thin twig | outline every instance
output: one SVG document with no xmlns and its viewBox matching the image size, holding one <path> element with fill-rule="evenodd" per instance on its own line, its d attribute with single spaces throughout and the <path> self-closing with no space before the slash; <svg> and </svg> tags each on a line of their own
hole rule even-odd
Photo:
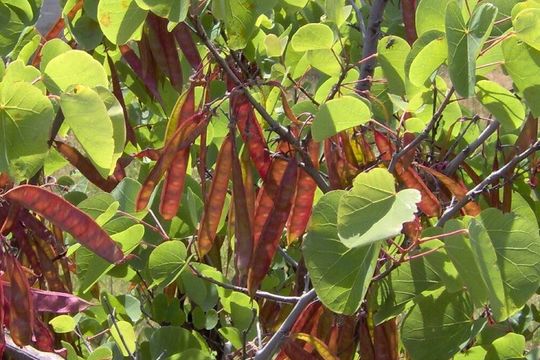
<svg viewBox="0 0 540 360">
<path fill-rule="evenodd" d="M 190 268 L 194 275 L 200 278 L 223 288 L 243 293 L 249 295 L 249 291 L 247 288 L 221 282 L 210 277 L 206 276 L 199 271 L 197 269 L 190 265 Z M 299 302 L 301 299 L 301 297 L 295 296 L 284 296 L 275 294 L 268 292 L 257 290 L 255 294 L 255 297 L 261 298 L 281 303 L 290 303 L 294 304 Z"/>
<path fill-rule="evenodd" d="M 273 355 L 287 336 L 292 327 L 304 309 L 316 298 L 316 294 L 314 288 L 300 297 L 300 299 L 280 327 L 265 346 L 257 352 L 253 360 L 267 360 L 271 359 Z"/>
<path fill-rule="evenodd" d="M 107 308 L 107 312 L 111 321 L 117 332 L 120 340 L 126 351 L 131 359 L 136 360 L 136 358 L 134 354 L 132 354 L 127 345 L 127 343 L 117 323 L 115 316 L 115 308 L 114 310 L 106 297 L 103 297 L 103 302 L 106 306 Z"/>
<path fill-rule="evenodd" d="M 292 268 L 297 269 L 298 267 L 298 262 L 293 259 L 286 251 L 286 250 L 279 246 L 277 250 L 278 250 L 279 254 L 284 258 L 285 262 L 289 264 Z"/>
<path fill-rule="evenodd" d="M 431 131 L 435 126 L 441 117 L 444 110 L 449 103 L 450 99 L 454 92 L 454 88 L 452 86 L 447 92 L 444 99 L 435 113 L 432 118 L 420 134 L 401 150 L 397 152 L 393 155 L 388 168 L 389 172 L 393 172 L 396 164 L 398 160 L 410 151 L 414 149 L 425 139 L 429 136 Z"/>
<path fill-rule="evenodd" d="M 436 226 L 442 227 L 445 223 L 463 208 L 467 203 L 476 199 L 486 188 L 488 186 L 497 180 L 505 176 L 508 171 L 512 169 L 521 161 L 540 149 L 540 140 L 538 140 L 527 149 L 515 157 L 498 170 L 493 172 L 481 182 L 467 193 L 462 199 L 445 210 L 445 211 L 437 223 Z"/>
<path fill-rule="evenodd" d="M 499 124 L 497 121 L 492 121 L 484 130 L 477 139 L 472 142 L 466 147 L 453 159 L 449 163 L 445 169 L 444 172 L 448 177 L 454 174 L 462 163 L 468 156 L 485 142 L 493 133 L 497 131 Z"/>
<path fill-rule="evenodd" d="M 358 29 L 361 33 L 364 39 L 365 37 L 366 39 L 366 29 L 364 20 L 360 9 L 356 4 L 355 0 L 349 0 L 349 3 L 352 7 L 355 13 L 357 20 Z"/>
<path fill-rule="evenodd" d="M 363 44 L 362 54 L 362 58 L 367 58 L 376 53 L 377 51 L 378 43 L 380 35 L 380 28 L 383 18 L 384 10 L 387 4 L 388 0 L 374 0 L 371 9 Z M 371 87 L 371 80 L 374 73 L 376 62 L 376 58 L 370 58 L 370 60 L 362 63 L 360 66 L 360 74 L 359 78 L 364 80 L 359 81 L 356 86 L 356 90 L 361 94 L 367 92 Z"/>
</svg>

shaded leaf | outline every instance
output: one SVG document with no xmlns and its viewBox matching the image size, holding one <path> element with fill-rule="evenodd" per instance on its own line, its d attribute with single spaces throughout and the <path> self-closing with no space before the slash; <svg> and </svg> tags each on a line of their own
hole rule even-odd
<svg viewBox="0 0 540 360">
<path fill-rule="evenodd" d="M 463 17 L 461 8 L 455 0 L 447 4 L 445 22 L 448 50 L 449 74 L 456 91 L 462 96 L 469 97 L 474 95 L 476 60 L 480 52 L 485 41 L 491 32 L 495 18 L 497 14 L 497 7 L 489 3 L 485 3 L 477 7 L 474 11 L 467 24 Z"/>
</svg>

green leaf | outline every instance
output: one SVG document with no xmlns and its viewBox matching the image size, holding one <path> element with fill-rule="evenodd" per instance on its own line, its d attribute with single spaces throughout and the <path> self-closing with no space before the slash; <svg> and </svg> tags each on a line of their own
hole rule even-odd
<svg viewBox="0 0 540 360">
<path fill-rule="evenodd" d="M 371 111 L 368 105 L 362 100 L 354 96 L 343 96 L 343 97 L 331 100 L 321 105 L 311 128 L 313 135 L 314 141 L 321 141 L 349 128 L 364 124 L 371 119 Z"/>
<path fill-rule="evenodd" d="M 256 29 L 255 24 L 257 19 L 256 6 L 256 0 L 216 0 L 212 2 L 212 12 L 215 17 L 225 22 L 228 39 L 228 45 L 231 50 L 240 50 L 246 47 L 250 38 Z"/>
<path fill-rule="evenodd" d="M 232 327 L 222 327 L 218 329 L 218 333 L 225 339 L 230 342 L 235 349 L 241 349 L 242 347 L 242 335 L 240 331 L 236 328 Z"/>
<path fill-rule="evenodd" d="M 288 37 L 280 38 L 273 34 L 268 34 L 265 38 L 264 42 L 266 50 L 267 55 L 270 57 L 280 57 L 283 53 L 287 45 Z"/>
<path fill-rule="evenodd" d="M 135 216 L 140 219 L 146 214 L 146 211 L 136 212 L 136 206 L 135 201 L 138 194 L 142 186 L 138 181 L 129 177 L 126 177 L 119 183 L 111 193 L 114 197 L 120 204 L 119 210 Z"/>
<path fill-rule="evenodd" d="M 368 245 L 395 236 L 401 232 L 402 224 L 414 220 L 414 214 L 417 210 L 416 203 L 420 202 L 421 196 L 417 189 L 406 189 L 396 193 L 394 177 L 386 170 L 381 168 L 376 168 L 368 172 L 361 173 L 355 178 L 352 189 L 344 195 L 339 204 L 337 216 L 337 226 L 339 237 L 344 245 L 351 248 Z"/>
<path fill-rule="evenodd" d="M 416 11 L 415 22 L 417 35 L 420 39 L 426 32 L 433 30 L 444 31 L 444 24 L 446 9 L 448 1 L 444 0 L 423 0 L 418 3 Z"/>
<path fill-rule="evenodd" d="M 437 290 L 431 294 L 418 299 L 415 305 L 406 316 L 401 326 L 401 339 L 404 345 L 412 359 L 449 359 L 464 347 L 471 336 L 474 322 L 472 317 L 473 307 L 469 300 L 463 292 L 449 293 L 445 291 Z"/>
<path fill-rule="evenodd" d="M 477 7 L 471 17 L 467 24 L 462 15 L 462 10 L 456 2 L 450 2 L 447 7 L 446 14 L 446 23 L 445 23 L 448 48 L 449 75 L 458 94 L 465 97 L 470 97 L 474 95 L 476 60 L 480 52 L 485 41 L 491 32 L 492 27 L 497 14 L 497 8 L 489 3 L 485 3 Z"/>
<path fill-rule="evenodd" d="M 48 151 L 48 140 L 54 116 L 53 108 L 49 99 L 36 87 L 27 83 L 20 82 L 11 84 L 0 83 L 0 172 L 6 172 L 19 181 L 33 176 L 43 164 Z"/>
<path fill-rule="evenodd" d="M 327 25 L 319 23 L 311 23 L 302 26 L 295 32 L 291 39 L 291 45 L 294 50 L 298 52 L 302 52 L 310 50 L 331 49 L 334 42 L 334 35 L 332 29 Z"/>
<path fill-rule="evenodd" d="M 457 234 L 444 238 L 445 247 L 447 254 L 458 271 L 460 277 L 463 281 L 470 295 L 472 300 L 476 307 L 481 307 L 486 303 L 488 298 L 486 284 L 478 279 L 481 272 L 479 265 L 476 260 L 470 239 L 463 234 Z M 466 228 L 466 226 L 461 220 L 451 219 L 444 225 L 444 233 L 449 233 L 458 230 Z"/>
<path fill-rule="evenodd" d="M 71 332 L 75 329 L 76 325 L 76 322 L 74 318 L 68 315 L 59 315 L 50 320 L 49 323 L 52 327 L 55 333 L 67 333 Z"/>
<path fill-rule="evenodd" d="M 513 24 L 516 35 L 520 40 L 526 43 L 537 50 L 540 50 L 540 8 L 529 8 L 523 10 L 518 13 L 516 17 L 512 19 Z"/>
<path fill-rule="evenodd" d="M 45 90 L 42 82 L 38 81 L 41 75 L 38 69 L 32 66 L 26 64 L 21 60 L 17 60 L 8 64 L 5 70 L 5 73 L 2 81 L 4 84 L 11 83 L 21 82 L 25 82 L 36 85 L 36 86 L 44 91 Z"/>
<path fill-rule="evenodd" d="M 382 68 L 384 75 L 388 82 L 387 85 L 390 93 L 401 95 L 405 95 L 405 62 L 411 49 L 407 41 L 397 36 L 387 36 L 379 40 L 377 54 L 378 52 L 378 60 Z"/>
<path fill-rule="evenodd" d="M 195 336 L 189 331 L 183 328 L 176 326 L 167 326 L 155 330 L 150 339 L 150 351 L 153 359 L 157 359 L 165 355 L 168 357 L 180 353 L 189 349 L 199 349 L 204 350 Z"/>
<path fill-rule="evenodd" d="M 142 9 L 151 11 L 157 15 L 161 17 L 166 18 L 172 22 L 176 22 L 176 23 L 184 21 L 187 15 L 189 8 L 190 4 L 190 0 L 179 0 L 175 1 L 165 0 L 136 0 L 137 5 Z"/>
<path fill-rule="evenodd" d="M 317 294 L 325 306 L 337 313 L 352 314 L 357 311 L 366 293 L 369 284 L 373 275 L 380 247 L 380 243 L 373 243 L 367 246 L 350 249 L 341 242 L 337 233 L 337 212 L 339 203 L 346 193 L 345 191 L 333 191 L 324 195 L 314 207 L 310 225 L 303 244 L 303 251 L 306 265 Z"/>
<path fill-rule="evenodd" d="M 503 41 L 502 48 L 505 62 L 504 66 L 511 78 L 515 86 L 523 96 L 526 103 L 535 116 L 540 116 L 540 103 L 538 100 L 540 97 L 540 72 L 535 71 L 540 63 L 540 51 L 537 50 L 522 42 L 518 41 L 517 36 L 511 36 Z"/>
<path fill-rule="evenodd" d="M 513 213 L 503 213 L 499 210 L 494 208 L 488 208 L 470 222 L 469 231 L 473 252 L 481 270 L 480 274 L 488 290 L 488 296 L 494 317 L 498 321 L 503 321 L 520 309 L 535 292 L 540 284 L 540 260 L 537 256 L 540 252 L 540 236 L 538 232 L 538 224 L 535 218 L 519 216 Z"/>
<path fill-rule="evenodd" d="M 486 353 L 487 353 L 485 349 L 481 346 L 475 346 L 469 349 L 468 349 L 464 352 L 459 353 L 454 356 L 453 360 L 485 360 Z"/>
<path fill-rule="evenodd" d="M 501 125 L 501 128 L 504 133 L 512 131 L 520 127 L 525 119 L 525 110 L 520 100 L 517 98 L 509 91 L 500 85 L 492 81 L 486 80 L 482 80 L 476 83 L 476 96 L 483 106 L 488 109 L 495 118 Z"/>
<path fill-rule="evenodd" d="M 97 9 L 98 22 L 104 35 L 114 44 L 120 45 L 126 43 L 131 40 L 140 40 L 142 32 L 142 27 L 146 18 L 147 11 L 140 8 L 135 0 L 125 0 L 121 1 L 113 0 L 100 0 Z"/>
<path fill-rule="evenodd" d="M 98 282 L 109 271 L 115 267 L 114 265 L 101 258 L 85 248 L 81 247 L 76 254 L 77 264 L 80 269 L 79 278 L 80 283 L 79 288 L 82 293 L 88 292 L 94 284 Z M 144 234 L 144 226 L 140 224 L 136 224 L 121 232 L 111 235 L 112 239 L 119 244 L 124 254 L 130 254 L 139 244 Z"/>
<path fill-rule="evenodd" d="M 53 58 L 71 50 L 72 50 L 70 46 L 61 39 L 56 38 L 46 42 L 43 47 L 41 51 L 41 55 L 40 68 L 43 72 L 45 70 L 47 65 Z"/>
<path fill-rule="evenodd" d="M 405 63 L 405 70 L 411 83 L 417 86 L 424 86 L 433 74 L 445 61 L 448 54 L 446 40 L 444 33 L 439 31 L 430 31 L 425 33 L 414 43 Z"/>
<path fill-rule="evenodd" d="M 136 351 L 136 336 L 135 331 L 133 327 L 129 322 L 125 321 L 116 321 L 116 326 L 115 324 L 111 324 L 109 329 L 112 336 L 120 350 L 123 356 L 128 356 Z"/>
<path fill-rule="evenodd" d="M 103 67 L 100 63 L 85 52 L 80 50 L 70 50 L 59 55 L 50 60 L 44 70 L 44 81 L 48 89 L 55 94 L 59 94 L 67 90 L 72 85 L 83 85 L 91 88 L 98 86 L 108 87 L 108 81 L 107 76 Z"/>
<path fill-rule="evenodd" d="M 343 68 L 338 58 L 334 54 L 340 51 L 335 52 L 339 44 L 336 44 L 333 49 L 328 49 L 310 50 L 306 52 L 306 59 L 309 65 L 318 70 L 324 74 L 331 76 L 339 76 Z"/>
<path fill-rule="evenodd" d="M 111 165 L 112 168 L 114 168 L 118 159 L 120 158 L 123 153 L 126 140 L 126 130 L 123 110 L 121 105 L 112 92 L 106 88 L 99 86 L 94 89 L 98 94 L 105 105 L 107 109 L 107 113 L 112 123 L 113 129 L 114 150 Z"/>
<path fill-rule="evenodd" d="M 487 353 L 484 360 L 501 360 L 522 359 L 525 351 L 526 345 L 526 340 L 524 336 L 520 334 L 513 333 L 509 333 L 504 336 L 493 341 L 487 348 Z"/>
<path fill-rule="evenodd" d="M 207 311 L 215 306 L 220 299 L 218 297 L 218 287 L 214 284 L 212 284 L 196 276 L 189 271 L 184 271 L 180 273 L 180 278 L 185 292 L 190 300 L 201 307 L 205 311 Z"/>
<path fill-rule="evenodd" d="M 379 324 L 398 315 L 414 304 L 411 302 L 425 291 L 434 290 L 443 286 L 440 278 L 437 273 L 426 259 L 428 257 L 422 257 L 414 261 L 410 261 L 401 265 L 393 271 L 376 285 L 376 290 L 378 307 L 373 318 L 375 324 Z"/>
<path fill-rule="evenodd" d="M 29 22 L 25 15 L 21 14 L 19 8 L 12 6 L 8 6 L 4 1 L 0 3 L 0 56 L 4 57 L 8 55 L 16 45 L 19 39 L 19 36 Z"/>
<path fill-rule="evenodd" d="M 185 267 L 186 263 L 187 251 L 185 245 L 180 241 L 171 240 L 163 243 L 153 250 L 149 257 L 148 264 L 149 271 L 155 285 L 161 285 L 164 287 L 175 281 Z"/>
<path fill-rule="evenodd" d="M 106 106 L 98 93 L 86 86 L 78 85 L 67 92 L 62 94 L 60 99 L 60 103 L 66 122 L 70 127 L 86 153 L 101 175 L 105 178 L 114 171 L 113 156 L 116 150 L 115 145 L 113 124 L 107 110 Z"/>
<path fill-rule="evenodd" d="M 97 348 L 88 356 L 87 360 L 109 360 L 113 359 L 113 354 L 112 350 L 104 346 L 101 346 Z"/>
</svg>

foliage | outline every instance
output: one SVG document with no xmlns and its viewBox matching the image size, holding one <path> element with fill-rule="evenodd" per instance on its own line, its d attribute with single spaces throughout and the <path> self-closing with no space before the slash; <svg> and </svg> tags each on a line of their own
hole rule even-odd
<svg viewBox="0 0 540 360">
<path fill-rule="evenodd" d="M 0 4 L 0 354 L 29 357 L 27 345 L 69 359 L 312 359 L 538 359 L 540 260 L 539 141 L 540 90 L 540 3 L 535 0 L 370 0 L 73 0 L 61 1 L 62 12 L 51 28 L 41 34 L 42 0 L 4 0 Z"/>
</svg>

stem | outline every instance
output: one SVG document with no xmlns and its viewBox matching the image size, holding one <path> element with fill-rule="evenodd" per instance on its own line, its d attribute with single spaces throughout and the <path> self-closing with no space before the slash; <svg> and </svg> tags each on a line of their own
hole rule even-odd
<svg viewBox="0 0 540 360">
<path fill-rule="evenodd" d="M 454 174 L 458 169 L 461 163 L 475 150 L 479 147 L 498 129 L 499 123 L 496 121 L 491 121 L 490 123 L 479 136 L 476 140 L 471 143 L 465 148 L 453 159 L 449 163 L 444 171 L 445 175 L 450 176 Z"/>
<path fill-rule="evenodd" d="M 444 99 L 428 124 L 419 135 L 400 151 L 394 153 L 390 162 L 388 169 L 392 173 L 398 160 L 410 151 L 416 148 L 422 141 L 428 137 L 438 121 L 441 117 L 444 110 L 449 103 L 450 99 L 454 92 L 454 88 L 453 87 L 448 90 Z"/>
<path fill-rule="evenodd" d="M 289 315 L 269 341 L 262 349 L 258 351 L 253 360 L 269 360 L 285 339 L 297 319 L 306 307 L 317 297 L 314 289 L 313 289 L 301 296 L 299 300 Z"/>
<path fill-rule="evenodd" d="M 363 17 L 360 9 L 356 4 L 355 0 L 348 0 L 349 3 L 352 7 L 355 13 L 357 20 L 357 27 L 358 29 L 361 33 L 364 38 L 366 37 L 366 29 Z"/>
<path fill-rule="evenodd" d="M 417 39 L 417 35 L 416 31 L 415 22 L 416 0 L 401 0 L 402 12 L 406 38 L 409 44 L 412 45 L 415 41 Z"/>
<path fill-rule="evenodd" d="M 498 170 L 493 172 L 480 183 L 468 192 L 461 200 L 445 210 L 445 211 L 435 226 L 441 227 L 451 218 L 463 208 L 468 202 L 476 199 L 485 189 L 489 185 L 502 177 L 504 177 L 508 171 L 512 169 L 521 161 L 540 149 L 540 140 L 538 140 L 524 151 L 515 157 L 505 165 Z"/>
<path fill-rule="evenodd" d="M 367 30 L 365 34 L 362 54 L 362 58 L 367 58 L 376 53 L 380 34 L 380 26 L 382 22 L 385 7 L 388 1 L 389 0 L 374 0 L 369 16 Z M 357 93 L 363 94 L 371 88 L 371 80 L 374 73 L 376 62 L 376 58 L 370 58 L 370 60 L 361 64 L 360 71 L 359 81 L 356 86 Z"/>
<path fill-rule="evenodd" d="M 231 290 L 239 292 L 250 295 L 250 291 L 246 288 L 234 285 L 221 282 L 210 277 L 204 275 L 195 268 L 190 265 L 190 268 L 194 275 L 200 278 L 218 286 Z M 261 298 L 281 303 L 288 303 L 295 304 L 299 302 L 303 297 L 291 296 L 284 296 L 271 293 L 263 291 L 257 290 L 255 294 L 255 297 Z"/>
</svg>

